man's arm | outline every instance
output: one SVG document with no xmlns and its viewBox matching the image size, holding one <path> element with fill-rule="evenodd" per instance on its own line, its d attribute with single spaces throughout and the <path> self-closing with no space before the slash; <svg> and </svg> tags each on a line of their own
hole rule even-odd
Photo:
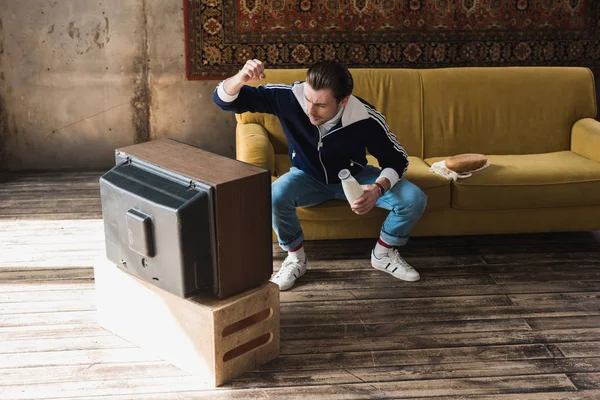
<svg viewBox="0 0 600 400">
<path fill-rule="evenodd" d="M 248 60 L 242 69 L 235 75 L 225 80 L 221 86 L 227 95 L 233 97 L 237 97 L 242 87 L 249 82 L 257 82 L 265 78 L 266 76 L 264 72 L 264 64 L 259 60 L 253 59 L 255 60 Z"/>
<path fill-rule="evenodd" d="M 245 84 L 252 82 L 257 82 L 265 78 L 264 65 L 260 60 L 248 60 L 242 69 L 236 74 L 222 82 L 218 85 L 213 95 L 213 100 L 221 109 L 238 113 L 251 112 L 258 112 L 276 114 L 279 107 L 279 103 L 277 90 L 271 89 L 265 86 L 253 87 Z"/>
<path fill-rule="evenodd" d="M 367 151 L 377 159 L 382 171 L 378 180 L 384 178 L 390 182 L 390 187 L 394 186 L 404 175 L 408 167 L 408 156 L 405 150 L 391 131 L 380 113 L 369 137 L 369 142 L 367 145 Z"/>
<path fill-rule="evenodd" d="M 370 136 L 371 140 L 367 146 L 369 153 L 373 155 L 378 161 L 382 171 L 375 184 L 371 185 L 364 185 L 365 192 L 363 196 L 355 201 L 352 207 L 353 211 L 360 215 L 366 214 L 372 209 L 379 198 L 399 181 L 403 176 L 408 166 L 408 157 L 406 152 L 388 126 L 382 114 L 376 112 L 371 115 L 371 121 L 374 125 Z"/>
</svg>

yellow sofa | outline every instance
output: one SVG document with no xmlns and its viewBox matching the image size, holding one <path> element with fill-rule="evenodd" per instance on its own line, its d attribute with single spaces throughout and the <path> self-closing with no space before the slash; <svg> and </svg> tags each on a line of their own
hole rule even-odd
<svg viewBox="0 0 600 400">
<path fill-rule="evenodd" d="M 593 119 L 596 115 L 595 85 L 591 71 L 585 68 L 567 67 L 502 67 L 498 68 L 395 69 L 354 69 L 355 94 L 369 102 L 386 116 L 389 125 L 409 154 L 409 166 L 406 178 L 420 187 L 428 196 L 428 207 L 411 234 L 419 236 L 484 234 L 593 230 L 600 229 L 600 123 Z M 291 165 L 286 140 L 277 119 L 272 115 L 246 113 L 237 115 L 237 159 L 269 169 L 274 179 L 288 171 Z M 364 216 L 356 216 L 344 201 L 330 201 L 323 204 L 297 210 L 306 239 L 361 238 L 376 238 L 387 211 L 376 209 Z M 459 153 L 482 153 L 488 155 L 491 166 L 466 179 L 451 182 L 429 171 L 432 163 Z M 304 80 L 305 74 L 303 70 L 267 70 L 265 83 L 290 83 Z M 377 165 L 376 160 L 368 155 L 370 164 Z"/>
</svg>

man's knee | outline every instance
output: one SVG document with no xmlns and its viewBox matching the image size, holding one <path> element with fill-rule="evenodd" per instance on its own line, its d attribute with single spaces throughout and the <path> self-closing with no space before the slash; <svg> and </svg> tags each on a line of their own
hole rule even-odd
<svg viewBox="0 0 600 400">
<path fill-rule="evenodd" d="M 411 183 L 407 186 L 403 188 L 397 194 L 399 202 L 400 208 L 394 207 L 394 210 L 405 210 L 402 212 L 409 212 L 416 215 L 420 216 L 424 211 L 426 207 L 427 203 L 427 197 L 421 189 L 417 186 Z"/>
<path fill-rule="evenodd" d="M 422 215 L 426 207 L 427 203 L 427 197 L 421 189 L 414 185 L 414 190 L 411 191 L 410 199 L 409 204 L 413 214 L 418 218 Z"/>
<path fill-rule="evenodd" d="M 290 191 L 280 178 L 271 184 L 271 197 L 272 207 L 273 211 L 282 210 L 288 208 L 293 208 L 293 203 L 289 197 Z"/>
<path fill-rule="evenodd" d="M 413 191 L 411 204 L 417 213 L 422 214 L 426 207 L 427 203 L 427 197 L 422 190 L 415 185 L 416 190 Z"/>
</svg>

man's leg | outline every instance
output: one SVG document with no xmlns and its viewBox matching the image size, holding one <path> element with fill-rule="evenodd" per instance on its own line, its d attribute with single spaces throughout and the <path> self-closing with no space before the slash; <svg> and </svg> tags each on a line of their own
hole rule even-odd
<svg viewBox="0 0 600 400">
<path fill-rule="evenodd" d="M 386 243 L 396 247 L 404 245 L 408 240 L 409 234 L 413 227 L 422 215 L 426 207 L 427 197 L 417 186 L 405 179 L 402 179 L 380 198 L 375 206 L 391 211 L 382 226 L 381 237 Z"/>
<path fill-rule="evenodd" d="M 325 185 L 299 169 L 293 167 L 290 171 L 279 178 L 272 184 L 272 226 L 278 238 L 279 244 L 282 249 L 288 251 L 288 255 L 277 273 L 270 279 L 279 285 L 280 290 L 286 290 L 292 287 L 296 280 L 306 272 L 307 260 L 302 244 L 304 239 L 299 220 L 297 216 L 296 208 L 316 205 L 334 197 L 333 192 Z"/>
<path fill-rule="evenodd" d="M 390 211 L 383 224 L 378 242 L 372 252 L 371 261 L 374 268 L 379 269 L 403 280 L 414 281 L 420 279 L 418 272 L 404 260 L 399 255 L 397 247 L 404 245 L 407 241 L 411 230 L 423 213 L 426 207 L 426 195 L 415 185 L 403 178 L 389 190 L 377 201 L 376 206 Z M 374 167 L 368 167 L 356 176 L 360 184 L 373 184 L 378 177 L 381 170 Z"/>
</svg>

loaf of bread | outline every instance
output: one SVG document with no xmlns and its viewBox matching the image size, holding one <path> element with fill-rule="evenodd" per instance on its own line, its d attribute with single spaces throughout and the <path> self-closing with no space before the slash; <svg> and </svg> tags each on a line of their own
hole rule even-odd
<svg viewBox="0 0 600 400">
<path fill-rule="evenodd" d="M 447 168 L 453 171 L 458 172 L 466 172 L 475 170 L 480 168 L 484 166 L 487 162 L 487 158 L 484 154 L 467 153 L 465 154 L 461 154 L 449 157 L 445 159 L 445 164 Z"/>
</svg>

